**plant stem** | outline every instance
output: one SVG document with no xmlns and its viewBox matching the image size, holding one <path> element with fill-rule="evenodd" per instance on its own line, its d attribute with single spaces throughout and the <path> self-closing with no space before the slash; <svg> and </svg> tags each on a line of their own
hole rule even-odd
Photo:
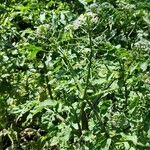
<svg viewBox="0 0 150 150">
<path fill-rule="evenodd" d="M 69 68 L 72 75 L 73 79 L 75 82 L 76 86 L 79 92 L 80 91 L 82 94 L 82 88 L 80 84 L 79 83 L 78 79 L 75 77 L 76 73 L 75 73 L 71 64 L 67 58 L 60 49 L 59 52 L 63 55 L 63 59 L 65 63 L 66 63 Z"/>
<path fill-rule="evenodd" d="M 79 136 L 83 135 L 82 134 L 82 130 L 81 128 L 80 121 L 78 119 L 78 117 L 76 111 L 73 107 L 74 106 L 70 105 L 74 112 L 75 117 L 77 121 L 78 128 L 79 132 Z"/>
<path fill-rule="evenodd" d="M 128 91 L 125 79 L 124 81 L 124 85 L 125 93 L 125 109 L 127 109 L 128 103 Z"/>
<path fill-rule="evenodd" d="M 87 94 L 87 90 L 89 86 L 89 81 L 91 73 L 92 63 L 93 52 L 92 43 L 92 37 L 90 27 L 88 32 L 89 40 L 90 48 L 91 52 L 90 50 L 90 55 L 88 61 L 89 59 L 88 69 L 86 82 L 86 86 L 84 92 L 83 98 L 82 99 L 83 101 L 81 105 L 81 118 L 82 130 L 88 130 L 88 116 L 84 109 L 85 109 L 86 105 L 86 102 L 84 100 L 88 101 L 86 99 Z"/>
<path fill-rule="evenodd" d="M 46 75 L 48 72 L 46 64 L 44 60 L 43 61 L 44 69 L 46 82 L 47 86 L 47 88 L 50 98 L 53 99 L 52 93 L 51 86 L 49 83 L 48 75 L 47 77 Z"/>
<path fill-rule="evenodd" d="M 124 94 L 125 102 L 124 106 L 125 110 L 127 110 L 128 102 L 128 91 L 125 77 L 125 67 L 123 61 L 122 63 L 120 59 L 119 61 L 120 67 L 120 72 L 122 72 L 121 79 L 123 83 L 124 89 Z"/>
</svg>

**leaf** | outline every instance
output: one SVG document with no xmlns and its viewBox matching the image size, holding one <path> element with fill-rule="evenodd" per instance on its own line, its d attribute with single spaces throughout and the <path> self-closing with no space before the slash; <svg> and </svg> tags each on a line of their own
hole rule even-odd
<svg viewBox="0 0 150 150">
<path fill-rule="evenodd" d="M 128 142 L 124 142 L 124 146 L 126 150 L 127 150 L 131 147 L 130 146 Z"/>
<path fill-rule="evenodd" d="M 140 66 L 143 71 L 146 71 L 148 66 L 148 64 L 149 63 L 145 62 L 140 65 L 142 66 Z"/>
<path fill-rule="evenodd" d="M 64 127 L 62 128 L 63 140 L 64 142 L 68 141 L 70 136 L 71 130 L 72 129 L 68 127 L 69 126 L 63 125 L 67 127 Z"/>
<path fill-rule="evenodd" d="M 43 23 L 45 19 L 45 13 L 41 13 L 43 14 L 40 14 L 40 21 Z"/>
<path fill-rule="evenodd" d="M 21 5 L 17 5 L 15 9 L 17 10 L 21 10 L 19 11 L 23 13 L 26 12 L 30 9 L 30 5 L 25 6 Z"/>
<path fill-rule="evenodd" d="M 72 36 L 70 32 L 65 32 L 61 35 L 62 37 L 61 36 L 62 42 L 71 40 L 72 38 Z"/>
<path fill-rule="evenodd" d="M 30 44 L 25 47 L 29 50 L 29 56 L 28 54 L 29 59 L 34 59 L 36 56 L 37 52 L 41 51 L 42 49 L 43 48 Z"/>
<path fill-rule="evenodd" d="M 149 16 L 145 16 L 144 18 L 143 16 L 143 20 L 149 25 L 150 25 L 150 18 L 147 17 Z"/>
<path fill-rule="evenodd" d="M 93 2 L 93 0 L 79 0 L 79 2 L 85 6 L 86 5 L 91 2 Z"/>
<path fill-rule="evenodd" d="M 61 12 L 60 17 L 60 22 L 65 25 L 66 25 L 66 22 L 64 13 Z"/>
<path fill-rule="evenodd" d="M 135 64 L 137 65 L 131 66 L 130 70 L 130 74 L 131 74 L 138 68 L 139 64 Z"/>
<path fill-rule="evenodd" d="M 137 150 L 133 147 L 132 147 L 128 150 Z"/>
<path fill-rule="evenodd" d="M 33 116 L 34 115 L 30 113 L 27 117 L 25 123 L 26 125 L 27 122 L 32 121 Z"/>
<path fill-rule="evenodd" d="M 111 144 L 111 139 L 109 139 L 111 138 L 107 139 L 106 145 L 108 149 L 109 149 L 109 148 Z"/>
<path fill-rule="evenodd" d="M 79 2 L 85 6 L 86 4 L 87 6 L 87 4 L 86 0 L 79 0 Z"/>
<path fill-rule="evenodd" d="M 59 141 L 58 137 L 53 137 L 51 140 L 51 146 L 57 145 L 57 144 Z"/>
<path fill-rule="evenodd" d="M 48 99 L 49 100 L 46 100 L 40 103 L 39 105 L 43 107 L 50 106 L 55 106 L 59 103 L 58 102 L 53 100 L 54 101 L 52 101 Z"/>
<path fill-rule="evenodd" d="M 94 2 L 93 1 L 93 0 L 84 0 L 88 3 Z"/>
<path fill-rule="evenodd" d="M 122 134 L 122 136 L 124 140 L 133 142 L 134 146 L 135 144 L 136 146 L 137 142 L 138 139 L 136 135 L 128 135 Z"/>
</svg>

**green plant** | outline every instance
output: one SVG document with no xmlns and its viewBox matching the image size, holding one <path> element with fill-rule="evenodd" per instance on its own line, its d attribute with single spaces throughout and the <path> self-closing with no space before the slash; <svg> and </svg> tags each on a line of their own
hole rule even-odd
<svg viewBox="0 0 150 150">
<path fill-rule="evenodd" d="M 105 149 L 121 149 L 125 150 L 132 149 L 149 149 L 150 135 L 150 117 L 149 102 L 150 90 L 149 65 L 150 61 L 149 54 L 150 40 L 149 42 L 150 3 L 145 0 L 137 3 L 133 0 L 119 0 L 115 1 L 109 0 L 105 1 L 101 0 L 53 1 L 27 0 L 19 1 L 16 0 L 12 1 L 7 1 L 0 4 L 0 61 L 0 149 L 12 148 L 13 149 L 66 149 L 90 149 L 94 150 Z"/>
</svg>

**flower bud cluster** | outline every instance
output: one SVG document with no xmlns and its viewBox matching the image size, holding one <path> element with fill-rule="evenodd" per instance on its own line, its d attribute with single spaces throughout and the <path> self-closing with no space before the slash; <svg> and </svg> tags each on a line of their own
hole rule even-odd
<svg viewBox="0 0 150 150">
<path fill-rule="evenodd" d="M 88 21 L 92 26 L 92 24 L 96 24 L 98 21 L 98 17 L 96 13 L 90 12 L 86 12 L 88 13 L 82 14 L 75 20 L 74 20 L 72 24 L 67 26 L 66 29 L 71 29 L 76 30 L 83 26 L 87 24 Z"/>
</svg>

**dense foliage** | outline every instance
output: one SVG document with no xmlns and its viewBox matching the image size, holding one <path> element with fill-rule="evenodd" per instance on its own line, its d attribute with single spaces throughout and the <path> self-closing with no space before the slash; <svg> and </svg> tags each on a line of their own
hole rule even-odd
<svg viewBox="0 0 150 150">
<path fill-rule="evenodd" d="M 150 4 L 149 0 L 64 0 L 1 0 L 0 7 L 0 150 L 10 149 L 15 150 L 74 150 L 140 150 L 150 149 L 150 62 Z"/>
</svg>

